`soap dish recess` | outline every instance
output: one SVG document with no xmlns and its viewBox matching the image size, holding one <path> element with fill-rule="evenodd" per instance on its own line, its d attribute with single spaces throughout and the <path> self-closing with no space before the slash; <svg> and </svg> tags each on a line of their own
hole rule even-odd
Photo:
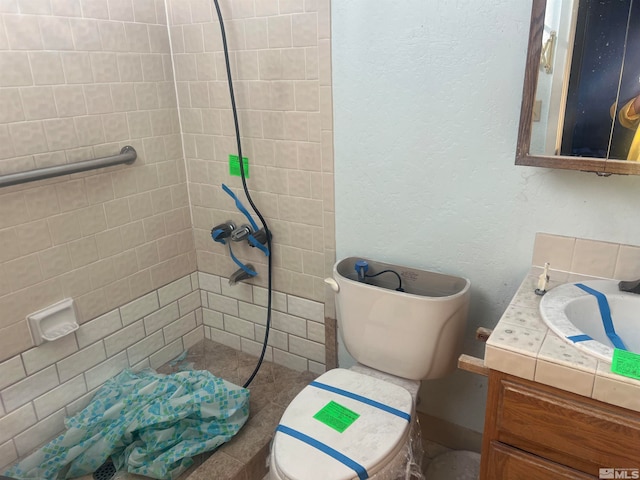
<svg viewBox="0 0 640 480">
<path fill-rule="evenodd" d="M 74 302 L 72 298 L 68 298 L 52 305 L 46 308 L 33 313 L 27 316 L 32 336 L 36 347 L 46 341 L 53 341 L 63 337 L 73 332 L 79 328 L 77 320 Z"/>
</svg>

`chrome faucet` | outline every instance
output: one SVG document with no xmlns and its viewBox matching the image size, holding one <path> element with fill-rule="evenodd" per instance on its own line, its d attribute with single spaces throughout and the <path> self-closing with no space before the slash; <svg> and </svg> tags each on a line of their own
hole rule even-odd
<svg viewBox="0 0 640 480">
<path fill-rule="evenodd" d="M 640 278 L 639 280 L 629 281 L 620 281 L 618 284 L 619 290 L 622 291 L 638 294 L 640 294 Z"/>
</svg>

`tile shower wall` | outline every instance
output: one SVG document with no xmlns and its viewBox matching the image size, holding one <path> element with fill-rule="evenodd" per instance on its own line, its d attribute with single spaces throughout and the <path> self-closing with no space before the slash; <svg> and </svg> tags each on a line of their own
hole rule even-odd
<svg viewBox="0 0 640 480">
<path fill-rule="evenodd" d="M 198 271 L 205 337 L 209 339 L 255 356 L 259 356 L 262 350 L 267 314 L 267 289 L 255 285 L 241 284 L 230 286 L 226 280 L 214 275 Z M 308 370 L 319 374 L 325 372 L 326 364 L 324 304 L 303 298 L 280 292 L 275 292 L 272 297 L 272 308 L 271 325 L 265 359 L 272 362 L 300 371 Z"/>
<path fill-rule="evenodd" d="M 97 388 L 105 381 L 127 367 L 138 369 L 146 367 L 158 368 L 204 338 L 198 277 L 194 272 L 83 324 L 76 332 L 59 340 L 32 348 L 0 364 L 0 470 L 63 431 L 64 418 L 84 408 Z"/>
<path fill-rule="evenodd" d="M 335 259 L 329 5 L 329 0 L 220 0 L 229 45 L 236 98 L 243 141 L 243 155 L 249 158 L 250 177 L 247 182 L 254 200 L 268 221 L 274 237 L 274 290 L 320 302 L 326 301 L 324 279 Z M 211 241 L 211 227 L 232 218 L 238 226 L 247 220 L 237 211 L 231 198 L 221 190 L 221 183 L 229 185 L 246 204 L 239 179 L 229 175 L 228 154 L 237 154 L 220 31 L 212 0 L 168 0 L 171 39 L 193 217 L 198 270 L 227 278 L 237 268 L 224 247 Z M 247 245 L 233 244 L 234 254 L 255 266 L 260 275 L 249 283 L 266 287 L 266 260 L 263 254 Z"/>
<path fill-rule="evenodd" d="M 67 297 L 76 299 L 81 322 L 86 322 L 195 270 L 195 256 L 164 2 L 159 0 L 1 0 L 0 6 L 0 175 L 114 154 L 127 144 L 133 145 L 140 154 L 135 164 L 0 189 L 0 362 L 32 347 L 25 315 Z"/>
<path fill-rule="evenodd" d="M 209 239 L 212 224 L 231 218 L 240 224 L 243 219 L 219 188 L 223 181 L 239 192 L 240 182 L 228 177 L 226 155 L 235 151 L 219 32 L 208 0 L 170 2 L 172 57 L 163 0 L 7 0 L 0 4 L 0 174 L 115 154 L 126 144 L 135 146 L 139 156 L 135 164 L 0 189 L 0 431 L 0 466 L 10 463 L 62 429 L 62 418 L 85 405 L 94 389 L 124 367 L 159 366 L 205 336 L 249 353 L 258 354 L 266 316 L 266 260 L 248 248 L 236 248 L 240 257 L 253 262 L 261 274 L 255 284 L 229 288 L 225 277 L 233 271 L 227 253 Z M 335 319 L 322 282 L 335 259 L 329 24 L 329 1 L 221 1 L 229 35 L 245 153 L 251 163 L 249 184 L 274 233 L 274 310 L 267 359 L 300 370 L 320 372 L 335 362 Z M 24 316 L 65 297 L 76 298 L 81 327 L 74 335 L 33 348 Z M 196 255 L 190 212 L 193 216 L 198 247 Z M 187 191 L 183 140 L 190 180 Z M 180 100 L 179 116 L 175 94 L 176 85 Z"/>
</svg>

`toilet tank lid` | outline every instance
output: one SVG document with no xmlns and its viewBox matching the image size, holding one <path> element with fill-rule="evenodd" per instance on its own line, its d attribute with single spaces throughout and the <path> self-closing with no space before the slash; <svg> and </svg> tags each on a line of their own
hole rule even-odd
<svg viewBox="0 0 640 480">
<path fill-rule="evenodd" d="M 354 478 L 365 478 L 363 471 L 370 475 L 375 471 L 401 448 L 408 435 L 412 412 L 412 397 L 406 389 L 388 382 L 346 369 L 334 369 L 322 375 L 301 391 L 285 410 L 274 437 L 273 452 L 276 467 L 284 478 L 300 480 L 346 480 Z"/>
</svg>

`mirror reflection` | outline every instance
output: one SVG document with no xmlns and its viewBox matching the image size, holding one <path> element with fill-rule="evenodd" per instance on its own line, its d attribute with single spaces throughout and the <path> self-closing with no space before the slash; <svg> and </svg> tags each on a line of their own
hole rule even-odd
<svg viewBox="0 0 640 480">
<path fill-rule="evenodd" d="M 640 1 L 628 0 L 548 0 L 544 18 L 543 45 L 534 106 L 530 150 L 531 155 L 586 157 L 598 159 L 640 160 L 640 134 L 636 135 L 640 117 L 640 26 Z"/>
</svg>

